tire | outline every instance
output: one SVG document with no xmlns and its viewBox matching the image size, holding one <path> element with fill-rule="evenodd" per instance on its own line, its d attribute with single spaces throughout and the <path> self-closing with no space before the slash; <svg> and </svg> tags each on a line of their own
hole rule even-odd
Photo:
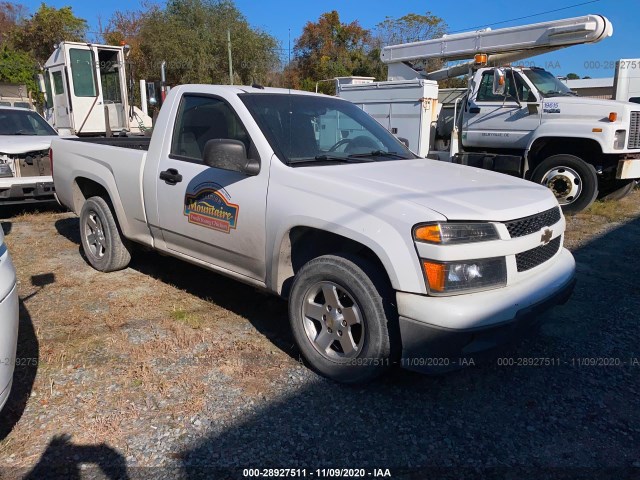
<svg viewBox="0 0 640 480">
<path fill-rule="evenodd" d="M 101 197 L 93 196 L 84 203 L 80 215 L 80 234 L 82 246 L 86 257 L 91 266 L 97 270 L 104 272 L 111 272 L 126 268 L 131 260 L 131 256 L 129 243 L 122 235 L 108 203 Z"/>
<path fill-rule="evenodd" d="M 628 180 L 615 180 L 609 185 L 601 186 L 600 191 L 598 198 L 604 200 L 608 200 L 613 201 L 620 200 L 630 194 L 633 190 L 636 184 L 635 178 Z"/>
<path fill-rule="evenodd" d="M 324 376 L 343 383 L 359 383 L 369 381 L 384 373 L 393 362 L 399 340 L 396 309 L 393 303 L 393 291 L 384 273 L 360 257 L 348 255 L 325 255 L 312 260 L 305 264 L 295 276 L 289 299 L 289 315 L 292 332 L 301 353 L 312 369 Z"/>
<path fill-rule="evenodd" d="M 559 154 L 548 157 L 537 166 L 533 172 L 531 180 L 542 185 L 549 187 L 555 195 L 565 214 L 575 214 L 589 207 L 595 200 L 598 193 L 598 178 L 595 168 L 577 156 L 566 154 Z"/>
</svg>

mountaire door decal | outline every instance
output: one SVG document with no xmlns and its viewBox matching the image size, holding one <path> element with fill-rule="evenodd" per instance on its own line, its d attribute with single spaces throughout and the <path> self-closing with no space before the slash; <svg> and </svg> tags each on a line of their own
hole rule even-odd
<svg viewBox="0 0 640 480">
<path fill-rule="evenodd" d="M 222 188 L 215 184 L 207 183 L 206 186 L 202 185 L 193 193 L 187 192 L 185 199 L 184 210 L 184 215 L 187 216 L 190 223 L 226 233 L 236 228 L 239 212 L 239 206 L 230 202 L 226 196 L 226 191 Z"/>
</svg>

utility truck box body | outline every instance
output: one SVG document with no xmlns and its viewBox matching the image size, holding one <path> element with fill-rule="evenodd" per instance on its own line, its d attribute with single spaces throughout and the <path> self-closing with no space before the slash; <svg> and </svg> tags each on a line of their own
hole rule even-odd
<svg viewBox="0 0 640 480">
<path fill-rule="evenodd" d="M 396 136 L 406 140 L 411 151 L 422 157 L 426 157 L 429 152 L 433 125 L 437 118 L 438 102 L 438 82 L 426 80 L 407 80 L 405 81 L 375 82 L 364 84 L 353 84 L 339 85 L 338 95 L 360 107 Z"/>
</svg>

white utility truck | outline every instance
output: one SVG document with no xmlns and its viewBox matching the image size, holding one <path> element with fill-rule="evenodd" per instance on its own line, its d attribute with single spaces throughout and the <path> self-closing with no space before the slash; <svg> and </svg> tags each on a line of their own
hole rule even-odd
<svg viewBox="0 0 640 480">
<path fill-rule="evenodd" d="M 134 105 L 131 97 L 132 85 L 128 84 L 125 63 L 129 46 L 116 46 L 64 41 L 58 44 L 44 66 L 44 71 L 40 78 L 41 87 L 46 99 L 45 119 L 62 135 L 93 136 L 109 136 L 113 134 L 141 134 L 151 127 L 151 118 Z"/>
<path fill-rule="evenodd" d="M 288 298 L 291 327 L 298 346 L 308 363 L 323 375 L 350 383 L 372 378 L 394 362 L 413 369 L 454 368 L 463 364 L 462 360 L 496 346 L 535 321 L 540 312 L 567 299 L 573 286 L 575 264 L 572 255 L 562 247 L 566 223 L 554 196 L 547 188 L 502 174 L 418 158 L 380 124 L 350 102 L 335 97 L 282 89 L 234 86 L 184 85 L 172 89 L 161 109 L 151 138 L 94 138 L 54 139 L 51 150 L 53 176 L 59 202 L 80 216 L 80 237 L 87 259 L 94 268 L 107 272 L 127 267 L 135 242 Z M 352 134 L 346 142 L 339 124 L 348 124 Z M 323 131 L 321 143 L 315 131 Z"/>
<path fill-rule="evenodd" d="M 640 107 L 636 104 L 618 101 L 579 98 L 550 73 L 540 68 L 516 67 L 509 63 L 574 45 L 598 42 L 612 34 L 611 22 L 598 14 L 509 28 L 448 35 L 437 39 L 384 47 L 381 53 L 382 61 L 388 64 L 388 81 L 357 85 L 342 84 L 338 85 L 338 95 L 356 104 L 371 114 L 394 134 L 407 140 L 411 149 L 418 155 L 496 171 L 528 179 L 546 186 L 552 190 L 565 212 L 574 213 L 587 208 L 597 196 L 620 197 L 629 191 L 640 174 Z M 464 75 L 468 75 L 468 88 L 445 107 L 439 104 L 437 80 Z M 454 62 L 473 59 L 429 73 L 415 67 L 415 62 L 437 59 Z"/>
<path fill-rule="evenodd" d="M 614 98 L 618 100 L 627 101 L 640 104 L 640 57 L 633 59 L 621 59 L 616 62 L 616 66 L 613 86 Z"/>
</svg>

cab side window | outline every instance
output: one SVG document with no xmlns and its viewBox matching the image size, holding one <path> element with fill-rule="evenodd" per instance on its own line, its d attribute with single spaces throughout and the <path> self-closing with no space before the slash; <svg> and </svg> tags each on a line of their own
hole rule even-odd
<svg viewBox="0 0 640 480">
<path fill-rule="evenodd" d="M 184 95 L 179 108 L 172 139 L 171 156 L 184 157 L 190 160 L 202 161 L 205 144 L 211 139 L 229 139 L 238 140 L 244 143 L 247 152 L 249 152 L 250 144 L 250 139 L 244 127 L 235 113 L 224 101 L 212 97 L 192 95 Z"/>
<path fill-rule="evenodd" d="M 507 71 L 505 77 L 507 101 L 515 101 L 517 96 L 521 102 L 533 102 L 537 101 L 536 97 L 527 84 L 521 77 L 519 73 Z M 506 97 L 493 94 L 493 71 L 486 71 L 483 74 L 476 98 L 477 101 L 496 102 L 503 102 Z"/>
</svg>

